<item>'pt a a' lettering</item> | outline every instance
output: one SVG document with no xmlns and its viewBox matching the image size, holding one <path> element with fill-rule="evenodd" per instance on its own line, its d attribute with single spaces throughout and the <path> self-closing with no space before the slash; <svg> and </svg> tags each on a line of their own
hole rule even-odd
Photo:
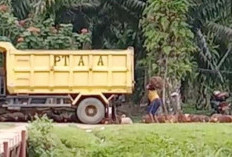
<svg viewBox="0 0 232 157">
<path fill-rule="evenodd" d="M 57 65 L 60 61 L 62 65 L 63 63 L 63 66 L 68 66 L 69 58 L 69 56 L 67 55 L 54 55 L 54 66 L 58 66 Z"/>
<path fill-rule="evenodd" d="M 78 66 L 84 66 L 83 56 L 80 56 L 79 63 L 78 61 Z"/>
<path fill-rule="evenodd" d="M 54 58 L 54 66 L 56 66 L 59 61 L 60 63 L 61 57 L 59 55 L 55 55 Z"/>
<path fill-rule="evenodd" d="M 104 65 L 103 62 L 102 56 L 100 56 L 97 64 L 99 66 L 103 66 Z"/>
</svg>

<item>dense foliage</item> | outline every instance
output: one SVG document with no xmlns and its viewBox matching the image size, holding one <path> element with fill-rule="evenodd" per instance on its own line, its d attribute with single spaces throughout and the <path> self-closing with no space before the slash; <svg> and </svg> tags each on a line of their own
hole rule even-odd
<svg viewBox="0 0 232 157">
<path fill-rule="evenodd" d="M 54 19 L 48 18 L 43 20 L 31 19 L 19 20 L 18 17 L 15 17 L 11 7 L 7 5 L 3 4 L 0 8 L 0 13 L 1 11 L 0 17 L 1 21 L 0 26 L 0 39 L 10 41 L 15 44 L 16 48 L 23 49 L 82 49 L 84 45 L 91 43 L 90 37 L 90 33 L 84 30 L 81 33 L 73 32 L 73 24 L 63 24 L 55 25 Z"/>
<path fill-rule="evenodd" d="M 210 95 L 214 89 L 231 91 L 232 85 L 232 68 L 230 65 L 232 62 L 231 52 L 232 16 L 232 0 L 136 0 L 42 0 L 0 0 L 0 39 L 10 41 L 18 48 L 23 49 L 27 48 L 70 49 L 108 48 L 112 49 L 117 48 L 126 48 L 132 45 L 135 49 L 135 64 L 136 88 L 133 101 L 137 104 L 143 95 L 144 86 L 149 76 L 160 74 L 164 76 L 173 86 L 168 92 L 180 91 L 183 99 L 184 97 L 188 100 L 200 100 L 201 95 Z M 192 46 L 196 44 L 197 50 Z"/>
<path fill-rule="evenodd" d="M 144 60 L 150 60 L 150 65 L 149 69 L 152 74 L 156 73 L 164 77 L 165 72 L 166 70 L 169 78 L 179 80 L 185 76 L 187 72 L 191 71 L 191 65 L 190 61 L 191 53 L 194 49 L 193 44 L 193 40 L 194 36 L 186 22 L 186 14 L 188 10 L 188 5 L 186 0 L 171 0 L 169 1 L 155 0 L 148 1 L 149 5 L 144 11 L 146 18 L 144 19 L 143 28 L 145 39 L 145 45 L 148 52 L 148 57 Z"/>
<path fill-rule="evenodd" d="M 40 118 L 36 116 L 34 121 L 31 123 L 30 124 L 28 128 L 29 134 L 30 136 L 28 142 L 29 142 L 29 146 L 28 148 L 29 152 L 29 156 L 47 156 L 51 154 L 52 152 L 52 151 L 56 145 L 55 141 L 54 143 L 54 137 L 53 139 L 51 135 L 52 127 L 52 121 L 50 120 L 45 116 L 44 116 L 41 118 Z"/>
</svg>

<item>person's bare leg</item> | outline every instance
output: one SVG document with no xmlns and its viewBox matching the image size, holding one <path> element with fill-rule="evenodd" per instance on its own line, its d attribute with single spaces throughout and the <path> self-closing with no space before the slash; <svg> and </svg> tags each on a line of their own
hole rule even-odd
<svg viewBox="0 0 232 157">
<path fill-rule="evenodd" d="M 157 118 L 157 115 L 154 115 L 154 121 L 155 119 L 156 123 L 160 123 L 159 122 Z"/>
<path fill-rule="evenodd" d="M 150 118 L 152 123 L 154 123 L 154 119 L 153 114 L 149 113 Z"/>
</svg>

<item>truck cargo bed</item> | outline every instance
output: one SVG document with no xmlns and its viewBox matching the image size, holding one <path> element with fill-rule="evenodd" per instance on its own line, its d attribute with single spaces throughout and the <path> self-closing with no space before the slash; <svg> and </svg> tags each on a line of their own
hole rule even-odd
<svg viewBox="0 0 232 157">
<path fill-rule="evenodd" d="M 127 50 L 28 50 L 24 51 L 15 49 L 10 43 L 0 42 L 0 51 L 5 49 L 6 57 L 6 61 L 7 89 L 10 94 L 21 93 L 36 94 L 40 93 L 45 94 L 80 93 L 87 93 L 91 94 L 104 93 L 132 93 L 134 85 L 134 64 L 133 57 L 134 53 L 132 48 L 128 48 Z"/>
</svg>

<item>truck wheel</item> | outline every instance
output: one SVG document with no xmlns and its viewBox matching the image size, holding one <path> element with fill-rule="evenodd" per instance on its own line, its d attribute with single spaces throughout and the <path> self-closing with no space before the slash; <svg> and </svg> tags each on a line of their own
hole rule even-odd
<svg viewBox="0 0 232 157">
<path fill-rule="evenodd" d="M 87 98 L 83 100 L 82 100 L 78 106 L 77 109 L 77 116 L 82 123 L 91 124 L 96 124 L 100 122 L 105 116 L 105 107 L 103 103 L 99 100 L 95 98 Z"/>
</svg>

